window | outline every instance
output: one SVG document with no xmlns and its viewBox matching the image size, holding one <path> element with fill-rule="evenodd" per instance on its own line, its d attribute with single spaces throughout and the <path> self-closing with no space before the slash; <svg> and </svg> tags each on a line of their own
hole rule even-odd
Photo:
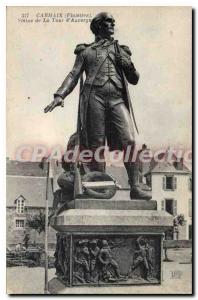
<svg viewBox="0 0 198 300">
<path fill-rule="evenodd" d="M 25 220 L 23 219 L 16 219 L 15 222 L 15 227 L 19 229 L 23 229 L 25 226 Z"/>
<path fill-rule="evenodd" d="M 25 200 L 21 195 L 16 201 L 16 209 L 17 213 L 21 214 L 24 213 L 25 205 Z"/>
<path fill-rule="evenodd" d="M 167 175 L 163 177 L 163 189 L 166 190 L 172 190 L 172 191 L 176 189 L 177 182 L 177 178 L 175 176 L 171 175 Z"/>
<path fill-rule="evenodd" d="M 171 176 L 166 176 L 166 189 L 172 190 L 173 188 L 173 177 Z"/>
<path fill-rule="evenodd" d="M 189 199 L 188 206 L 188 216 L 191 217 L 192 217 L 192 199 Z"/>
<path fill-rule="evenodd" d="M 165 202 L 165 212 L 166 210 L 169 214 L 173 215 L 173 200 L 171 199 L 166 199 Z"/>
<path fill-rule="evenodd" d="M 177 200 L 173 199 L 165 199 L 161 201 L 161 210 L 163 210 L 174 216 L 178 215 L 177 214 Z"/>
</svg>

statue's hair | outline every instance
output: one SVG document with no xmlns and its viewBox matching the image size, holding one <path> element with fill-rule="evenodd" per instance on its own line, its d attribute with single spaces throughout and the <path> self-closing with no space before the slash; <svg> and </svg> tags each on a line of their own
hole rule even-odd
<svg viewBox="0 0 198 300">
<path fill-rule="evenodd" d="M 106 12 L 102 12 L 98 14 L 92 19 L 90 26 L 90 28 L 93 33 L 93 34 L 97 35 L 99 32 L 100 26 L 102 22 L 106 17 L 108 13 Z"/>
</svg>

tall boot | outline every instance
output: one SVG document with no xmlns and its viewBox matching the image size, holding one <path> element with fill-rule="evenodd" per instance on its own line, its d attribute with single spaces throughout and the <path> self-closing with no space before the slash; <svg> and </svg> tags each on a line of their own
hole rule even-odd
<svg viewBox="0 0 198 300">
<path fill-rule="evenodd" d="M 152 197 L 151 193 L 147 191 L 142 190 L 140 186 L 139 185 L 139 179 L 138 181 L 139 174 L 138 163 L 131 162 L 127 162 L 126 164 L 125 162 L 125 168 L 126 168 L 129 180 L 130 188 L 131 186 L 130 196 L 131 200 L 135 200 L 139 199 L 144 200 L 150 200 Z"/>
</svg>

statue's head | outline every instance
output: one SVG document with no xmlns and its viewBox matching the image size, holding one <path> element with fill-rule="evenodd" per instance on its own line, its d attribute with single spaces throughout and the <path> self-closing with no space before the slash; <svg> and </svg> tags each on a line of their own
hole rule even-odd
<svg viewBox="0 0 198 300">
<path fill-rule="evenodd" d="M 105 36 L 108 37 L 114 34 L 114 31 L 115 21 L 112 15 L 106 12 L 102 12 L 98 14 L 92 19 L 90 26 L 90 28 L 94 35 L 99 35 L 105 37 Z"/>
</svg>

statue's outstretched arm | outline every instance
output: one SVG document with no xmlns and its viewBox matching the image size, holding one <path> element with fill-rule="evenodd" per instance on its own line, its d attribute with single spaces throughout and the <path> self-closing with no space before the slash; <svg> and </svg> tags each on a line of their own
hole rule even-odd
<svg viewBox="0 0 198 300">
<path fill-rule="evenodd" d="M 55 96 L 59 96 L 63 99 L 69 94 L 71 93 L 77 84 L 79 78 L 81 74 L 84 70 L 84 53 L 82 52 L 80 52 L 77 56 L 72 70 L 66 77 L 62 84 L 59 88 L 54 95 Z"/>
<path fill-rule="evenodd" d="M 84 71 L 84 56 L 83 52 L 81 52 L 77 55 L 72 71 L 68 74 L 60 87 L 54 95 L 54 99 L 50 104 L 45 107 L 44 111 L 45 113 L 50 112 L 57 106 L 64 106 L 64 98 L 69 94 L 70 94 L 77 84 L 79 78 L 81 73 Z"/>
</svg>

